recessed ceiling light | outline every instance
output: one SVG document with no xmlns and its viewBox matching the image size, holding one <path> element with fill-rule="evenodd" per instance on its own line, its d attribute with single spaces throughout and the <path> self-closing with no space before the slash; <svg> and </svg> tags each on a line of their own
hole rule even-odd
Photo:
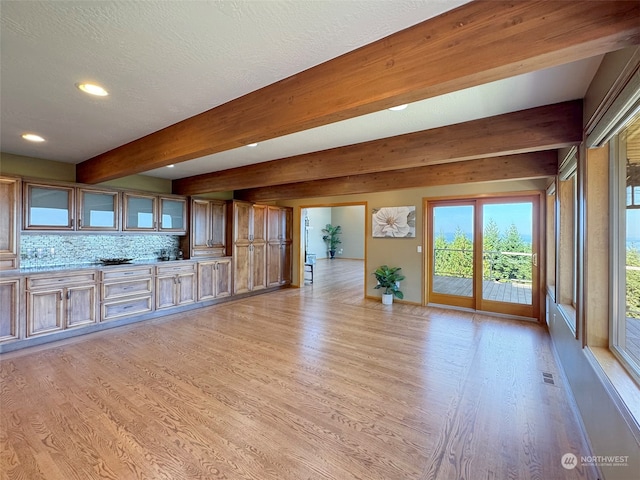
<svg viewBox="0 0 640 480">
<path fill-rule="evenodd" d="M 399 111 L 403 110 L 407 108 L 408 104 L 404 104 L 389 108 L 388 110 L 395 111 Z"/>
<path fill-rule="evenodd" d="M 247 144 L 247 147 L 255 147 L 259 144 L 257 143 L 250 143 L 252 144 Z"/>
<path fill-rule="evenodd" d="M 77 88 L 86 93 L 96 96 L 107 96 L 108 92 L 102 87 L 98 85 L 87 83 L 76 83 Z"/>
<path fill-rule="evenodd" d="M 174 168 L 175 165 L 171 164 L 166 166 L 168 168 Z"/>
<path fill-rule="evenodd" d="M 26 133 L 22 135 L 23 140 L 24 139 L 33 142 L 44 142 L 45 140 L 44 138 L 38 135 L 30 133 Z"/>
</svg>

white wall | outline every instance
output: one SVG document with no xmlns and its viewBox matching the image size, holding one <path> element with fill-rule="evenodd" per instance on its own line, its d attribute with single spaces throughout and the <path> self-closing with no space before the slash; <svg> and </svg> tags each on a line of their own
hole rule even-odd
<svg viewBox="0 0 640 480">
<path fill-rule="evenodd" d="M 308 249 L 307 253 L 315 254 L 318 259 L 323 258 L 327 258 L 328 254 L 325 242 L 321 239 L 323 235 L 322 230 L 327 224 L 332 222 L 332 213 L 330 207 L 321 207 L 317 208 L 305 209 L 309 219 L 308 240 Z M 304 237 L 302 237 L 302 241 L 304 242 Z M 304 221 L 304 213 L 303 215 L 303 223 Z M 304 250 L 304 243 L 302 247 Z"/>
<path fill-rule="evenodd" d="M 341 225 L 343 234 L 341 236 L 342 243 L 338 247 L 337 258 L 361 259 L 365 259 L 365 248 L 364 244 L 365 228 L 365 209 L 364 205 L 357 205 L 353 206 L 331 207 L 332 216 L 331 217 L 333 225 Z"/>
</svg>

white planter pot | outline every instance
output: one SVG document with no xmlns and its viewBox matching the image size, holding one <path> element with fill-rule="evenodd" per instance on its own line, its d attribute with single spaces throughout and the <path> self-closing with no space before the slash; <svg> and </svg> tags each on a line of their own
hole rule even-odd
<svg viewBox="0 0 640 480">
<path fill-rule="evenodd" d="M 383 293 L 382 296 L 382 303 L 385 305 L 391 305 L 393 302 L 393 294 L 387 294 Z"/>
</svg>

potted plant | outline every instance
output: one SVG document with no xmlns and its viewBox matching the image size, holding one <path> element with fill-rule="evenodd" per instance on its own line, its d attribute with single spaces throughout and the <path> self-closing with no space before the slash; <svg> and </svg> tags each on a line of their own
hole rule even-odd
<svg viewBox="0 0 640 480">
<path fill-rule="evenodd" d="M 400 299 L 404 298 L 402 291 L 399 290 L 399 282 L 405 279 L 405 277 L 399 273 L 402 267 L 389 267 L 386 265 L 382 265 L 375 270 L 374 275 L 379 283 L 373 288 L 378 289 L 383 288 L 382 301 L 383 304 L 388 305 L 392 304 L 394 295 L 395 296 Z"/>
<path fill-rule="evenodd" d="M 334 226 L 330 224 L 326 224 L 325 228 L 321 229 L 324 234 L 322 238 L 325 242 L 329 250 L 331 260 L 334 259 L 336 251 L 336 246 L 341 243 L 342 243 L 338 235 L 342 234 L 341 225 Z"/>
</svg>

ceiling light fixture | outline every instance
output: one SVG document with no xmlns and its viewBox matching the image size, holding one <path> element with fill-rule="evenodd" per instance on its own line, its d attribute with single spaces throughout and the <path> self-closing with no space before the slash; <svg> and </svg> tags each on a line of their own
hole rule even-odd
<svg viewBox="0 0 640 480">
<path fill-rule="evenodd" d="M 252 148 L 257 146 L 259 144 L 257 143 L 251 143 L 246 145 L 248 146 L 246 147 L 252 147 Z"/>
<path fill-rule="evenodd" d="M 28 141 L 33 142 L 44 142 L 45 140 L 44 138 L 36 134 L 30 133 L 24 133 L 26 134 L 22 134 L 22 138 Z"/>
<path fill-rule="evenodd" d="M 98 85 L 87 83 L 79 83 L 75 85 L 77 88 L 86 93 L 96 96 L 107 96 L 108 92 L 102 87 Z"/>
<path fill-rule="evenodd" d="M 408 104 L 403 104 L 393 107 L 392 107 L 387 110 L 396 111 L 401 111 L 407 108 Z"/>
<path fill-rule="evenodd" d="M 175 165 L 173 164 L 169 164 L 171 165 L 167 165 L 166 168 L 174 168 Z"/>
</svg>

